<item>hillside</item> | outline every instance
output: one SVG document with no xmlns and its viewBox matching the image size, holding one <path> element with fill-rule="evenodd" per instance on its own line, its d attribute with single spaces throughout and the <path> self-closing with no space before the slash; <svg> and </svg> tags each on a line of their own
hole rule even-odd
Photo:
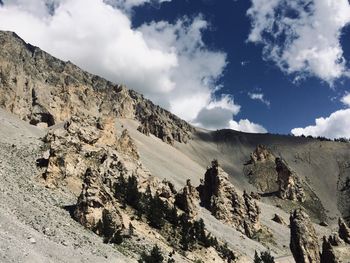
<svg viewBox="0 0 350 263">
<path fill-rule="evenodd" d="M 0 236 L 5 241 L 0 244 L 0 255 L 4 262 L 113 262 L 136 262 L 143 249 L 149 251 L 156 243 L 165 256 L 179 262 L 192 262 L 199 259 L 209 262 L 226 262 L 233 259 L 237 262 L 252 262 L 254 252 L 270 250 L 278 262 L 294 262 L 289 246 L 291 231 L 288 225 L 290 212 L 302 206 L 309 215 L 317 234 L 316 241 L 321 248 L 322 238 L 338 230 L 338 217 L 350 221 L 350 168 L 350 144 L 297 137 L 266 134 L 250 134 L 229 130 L 209 131 L 194 127 L 146 99 L 136 92 L 88 73 L 69 62 L 64 62 L 25 42 L 12 32 L 0 32 L 0 114 L 1 122 L 0 131 L 1 199 Z M 164 219 L 160 224 L 147 209 L 157 210 L 153 202 L 168 208 L 159 212 Z M 197 229 L 201 218 L 205 225 L 204 238 Z M 196 240 L 183 240 L 193 229 Z M 132 196 L 124 191 L 133 183 L 135 179 Z M 286 224 L 279 223 L 272 220 L 277 214 Z M 176 214 L 174 223 L 167 212 Z M 207 236 L 217 237 L 217 244 Z M 121 235 L 123 239 L 122 245 L 117 243 Z M 185 241 L 190 243 L 189 249 L 184 245 Z M 341 258 L 348 258 L 346 252 Z"/>
</svg>

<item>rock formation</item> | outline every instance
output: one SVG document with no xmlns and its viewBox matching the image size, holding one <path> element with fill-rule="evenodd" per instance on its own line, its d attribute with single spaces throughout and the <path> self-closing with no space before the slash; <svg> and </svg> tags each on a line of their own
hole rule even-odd
<svg viewBox="0 0 350 263">
<path fill-rule="evenodd" d="M 287 225 L 283 218 L 277 214 L 276 213 L 272 219 L 274 222 L 284 225 Z"/>
<path fill-rule="evenodd" d="M 332 245 L 330 240 L 327 240 L 327 239 L 324 235 L 323 240 L 322 249 L 322 253 L 320 261 L 322 263 L 337 263 L 339 262 L 335 254 L 335 252 Z"/>
<path fill-rule="evenodd" d="M 280 158 L 276 158 L 275 163 L 276 161 L 276 170 L 278 174 L 278 181 L 279 189 L 278 193 L 280 197 L 280 198 L 285 199 L 302 202 L 306 201 L 305 200 L 305 194 L 302 186 L 298 176 L 289 168 L 285 161 Z"/>
<path fill-rule="evenodd" d="M 197 205 L 198 201 L 198 193 L 196 189 L 191 184 L 190 180 L 187 180 L 186 185 L 182 190 L 182 191 L 178 193 L 175 197 L 175 205 L 186 213 L 191 217 L 189 218 L 195 218 L 198 213 Z"/>
<path fill-rule="evenodd" d="M 87 114 L 95 117 L 104 116 L 135 119 L 140 122 L 144 132 L 153 134 L 168 143 L 179 142 L 187 142 L 190 138 L 194 128 L 184 121 L 146 99 L 141 95 L 120 85 L 116 85 L 104 79 L 86 72 L 69 62 L 64 62 L 55 58 L 38 48 L 27 44 L 14 33 L 0 31 L 0 42 L 2 47 L 0 51 L 0 65 L 4 65 L 0 71 L 0 106 L 17 115 L 22 119 L 35 125 L 46 126 L 51 126 L 65 121 L 74 115 Z M 11 67 L 9 61 L 17 63 L 15 68 Z"/>
<path fill-rule="evenodd" d="M 339 237 L 347 243 L 350 244 L 350 229 L 346 224 L 342 218 L 339 218 L 338 224 L 339 226 Z"/>
<path fill-rule="evenodd" d="M 244 167 L 244 171 L 245 175 L 249 178 L 249 182 L 258 188 L 259 191 L 266 193 L 270 193 L 278 191 L 279 188 L 277 182 L 277 172 L 275 168 L 275 156 L 270 152 L 266 146 L 262 145 L 258 145 L 254 151 L 250 154 L 250 160 L 246 163 Z"/>
<path fill-rule="evenodd" d="M 321 260 L 321 263 L 337 263 L 346 262 L 349 260 L 350 256 L 349 235 L 350 231 L 345 222 L 340 218 L 339 221 L 339 233 L 334 233 L 328 237 L 328 240 L 324 235 L 323 239 Z"/>
<path fill-rule="evenodd" d="M 138 153 L 136 145 L 134 141 L 130 136 L 127 130 L 125 128 L 122 133 L 120 138 L 118 139 L 117 144 L 117 149 L 127 155 L 130 156 L 136 160 L 140 159 L 139 158 L 139 153 Z"/>
<path fill-rule="evenodd" d="M 46 146 L 49 150 L 48 165 L 44 175 L 46 185 L 51 187 L 56 186 L 63 180 L 69 181 L 73 184 L 81 184 L 82 176 L 88 167 L 97 167 L 102 163 L 107 151 L 116 148 L 117 140 L 114 125 L 111 127 L 105 126 L 105 129 L 102 129 L 101 120 L 91 116 L 84 115 L 73 116 L 65 122 L 63 126 L 50 130 L 44 139 Z"/>
<path fill-rule="evenodd" d="M 290 220 L 290 229 L 291 233 L 290 248 L 296 263 L 315 263 L 320 262 L 320 252 L 317 235 L 308 215 L 302 210 L 298 209 L 291 213 Z"/>
<path fill-rule="evenodd" d="M 113 197 L 110 191 L 108 191 L 101 181 L 101 177 L 98 171 L 88 168 L 85 173 L 82 191 L 78 199 L 74 213 L 74 218 L 84 226 L 99 235 L 104 237 L 106 242 L 117 242 L 118 236 L 123 227 L 122 218 L 115 205 Z"/>
<path fill-rule="evenodd" d="M 228 176 L 219 165 L 215 159 L 206 171 L 204 180 L 198 188 L 202 205 L 208 209 L 216 218 L 224 222 L 233 226 L 240 231 L 244 233 L 249 237 L 252 237 L 255 232 L 260 228 L 259 219 L 260 210 L 255 201 L 253 201 L 252 197 L 245 192 L 243 198 L 239 195 L 232 184 L 228 181 Z"/>
<path fill-rule="evenodd" d="M 244 173 L 249 178 L 249 182 L 257 187 L 261 191 L 265 193 L 276 193 L 282 199 L 286 199 L 294 201 L 305 202 L 305 196 L 303 188 L 298 176 L 291 169 L 287 164 L 287 163 L 280 158 L 276 158 L 272 152 L 264 145 L 258 145 L 255 150 L 251 153 L 249 161 L 244 165 Z"/>
</svg>

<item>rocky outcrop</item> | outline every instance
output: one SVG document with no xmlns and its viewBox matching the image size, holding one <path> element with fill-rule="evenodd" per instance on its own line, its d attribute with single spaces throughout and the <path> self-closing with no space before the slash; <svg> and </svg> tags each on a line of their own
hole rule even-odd
<svg viewBox="0 0 350 263">
<path fill-rule="evenodd" d="M 338 164 L 339 168 L 339 172 L 337 184 L 337 204 L 338 208 L 341 213 L 342 217 L 345 219 L 347 224 L 350 224 L 350 207 L 349 203 L 350 197 L 350 161 L 342 161 L 344 162 L 339 161 Z"/>
<path fill-rule="evenodd" d="M 320 252 L 317 235 L 308 215 L 302 210 L 298 209 L 291 213 L 290 220 L 290 229 L 291 233 L 290 248 L 296 263 L 315 263 L 320 262 Z"/>
<path fill-rule="evenodd" d="M 135 119 L 141 123 L 141 131 L 152 134 L 168 143 L 181 142 L 187 142 L 190 138 L 194 128 L 189 124 L 151 102 L 136 92 L 128 89 L 121 85 L 117 85 L 97 76 L 88 73 L 69 62 L 64 62 L 33 46 L 27 44 L 14 33 L 0 31 L 0 43 L 1 47 L 0 54 L 0 106 L 17 115 L 22 119 L 34 125 L 45 126 L 51 126 L 65 121 L 74 115 L 86 114 L 97 118 L 101 116 L 106 117 Z"/>
<path fill-rule="evenodd" d="M 266 146 L 262 145 L 258 145 L 255 150 L 251 153 L 249 161 L 245 164 L 244 169 L 245 174 L 248 178 L 250 183 L 257 187 L 258 190 L 266 193 L 270 193 L 277 192 L 279 188 L 277 182 L 277 172 L 275 168 L 275 156 L 270 152 Z"/>
<path fill-rule="evenodd" d="M 339 218 L 338 224 L 339 226 L 339 237 L 347 243 L 350 244 L 350 229 L 346 224 L 342 218 Z"/>
<path fill-rule="evenodd" d="M 121 215 L 117 209 L 112 195 L 102 183 L 100 175 L 98 171 L 88 168 L 85 173 L 82 191 L 78 199 L 74 213 L 74 218 L 84 226 L 99 235 L 104 237 L 105 242 L 118 242 L 118 235 L 120 235 L 120 231 L 124 228 Z"/>
<path fill-rule="evenodd" d="M 321 259 L 321 263 L 336 263 L 347 262 L 350 257 L 350 249 L 349 244 L 350 231 L 345 222 L 339 217 L 339 228 L 338 233 L 334 233 L 328 237 L 323 237 L 322 252 Z"/>
<path fill-rule="evenodd" d="M 268 150 L 266 146 L 262 145 L 258 145 L 254 151 L 250 156 L 251 160 L 249 161 L 252 163 L 265 162 L 270 160 L 274 160 L 275 158 L 272 153 Z"/>
<path fill-rule="evenodd" d="M 276 170 L 278 174 L 277 183 L 278 181 L 279 189 L 278 194 L 280 198 L 295 201 L 304 202 L 305 200 L 305 194 L 301 183 L 299 178 L 289 167 L 286 163 L 285 161 L 280 158 L 276 158 L 275 163 L 276 161 Z"/>
<path fill-rule="evenodd" d="M 260 210 L 256 203 L 249 194 L 244 193 L 243 198 L 239 195 L 232 184 L 228 181 L 228 176 L 219 165 L 215 159 L 206 171 L 204 180 L 198 188 L 200 196 L 201 204 L 205 207 L 218 219 L 228 224 L 233 226 L 240 231 L 244 233 L 249 237 L 252 237 L 254 233 L 260 229 L 259 218 Z"/>
<path fill-rule="evenodd" d="M 71 185 L 76 184 L 78 187 L 81 183 L 82 177 L 88 167 L 93 167 L 97 168 L 103 161 L 108 150 L 116 148 L 117 137 L 114 125 L 110 126 L 109 121 L 102 125 L 103 120 L 87 115 L 82 115 L 78 116 L 73 116 L 60 127 L 49 130 L 44 140 L 49 151 L 48 161 L 48 165 L 44 173 L 45 184 L 50 187 L 56 186 L 63 180 L 70 181 Z"/>
<path fill-rule="evenodd" d="M 129 156 L 130 156 L 136 160 L 140 159 L 139 158 L 139 154 L 137 150 L 137 147 L 134 141 L 130 136 L 128 130 L 124 129 L 120 137 L 117 142 L 117 149 Z"/>
<path fill-rule="evenodd" d="M 331 241 L 324 236 L 323 239 L 322 249 L 322 253 L 320 261 L 322 263 L 337 263 L 339 262 L 335 254 L 335 252 L 331 243 Z"/>
<path fill-rule="evenodd" d="M 244 173 L 249 178 L 249 182 L 255 186 L 264 193 L 276 194 L 282 199 L 303 202 L 305 201 L 305 194 L 300 179 L 293 170 L 289 167 L 285 161 L 280 158 L 276 158 L 272 152 L 264 145 L 258 145 L 255 150 L 251 153 L 249 161 L 244 165 Z"/>
<path fill-rule="evenodd" d="M 187 180 L 186 185 L 182 190 L 182 191 L 178 193 L 175 197 L 175 205 L 186 213 L 191 217 L 189 218 L 195 218 L 198 213 L 197 205 L 199 197 L 198 194 L 197 190 L 191 184 L 190 180 Z"/>
</svg>

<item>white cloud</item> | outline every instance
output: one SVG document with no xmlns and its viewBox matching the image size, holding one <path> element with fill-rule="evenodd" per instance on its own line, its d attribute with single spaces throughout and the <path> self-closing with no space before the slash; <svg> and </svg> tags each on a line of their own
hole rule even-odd
<svg viewBox="0 0 350 263">
<path fill-rule="evenodd" d="M 267 131 L 264 127 L 260 125 L 249 121 L 250 120 L 245 119 L 241 119 L 239 122 L 232 120 L 229 123 L 229 128 L 234 130 L 251 133 L 267 133 Z"/>
<path fill-rule="evenodd" d="M 297 136 L 303 135 L 307 136 L 310 135 L 315 137 L 319 136 L 323 136 L 331 139 L 344 137 L 346 138 L 350 138 L 350 109 L 345 109 L 343 110 L 339 110 L 331 114 L 329 117 L 325 118 L 322 117 L 315 120 L 315 125 L 304 127 L 306 128 L 298 128 L 292 129 L 291 133 Z"/>
<path fill-rule="evenodd" d="M 208 129 L 215 129 L 230 128 L 230 121 L 232 121 L 234 115 L 238 114 L 241 108 L 239 105 L 235 104 L 233 99 L 231 96 L 223 94 L 220 99 L 210 102 L 208 106 L 204 107 L 198 114 L 198 115 L 194 121 L 195 124 L 199 126 L 204 127 Z"/>
<path fill-rule="evenodd" d="M 344 105 L 349 108 L 336 111 L 326 118 L 322 117 L 315 120 L 315 125 L 308 126 L 304 128 L 298 128 L 292 129 L 291 133 L 297 136 L 305 135 L 306 136 L 310 135 L 315 137 L 319 136 L 323 136 L 331 139 L 344 137 L 345 138 L 350 138 L 350 94 L 346 93 L 340 100 Z"/>
<path fill-rule="evenodd" d="M 341 99 L 341 101 L 345 106 L 350 107 L 350 93 L 346 93 Z"/>
<path fill-rule="evenodd" d="M 250 93 L 249 91 L 248 96 L 253 100 L 257 100 L 263 103 L 269 107 L 270 107 L 270 103 L 271 105 L 270 101 L 264 98 L 264 94 L 262 93 Z"/>
<path fill-rule="evenodd" d="M 350 6 L 348 0 L 299 0 L 295 1 L 285 0 L 252 0 L 252 7 L 247 12 L 252 22 L 252 28 L 249 36 L 248 41 L 256 43 L 260 43 L 264 44 L 263 55 L 265 59 L 274 61 L 282 70 L 288 74 L 294 74 L 297 79 L 301 79 L 307 76 L 315 76 L 327 82 L 332 85 L 335 80 L 344 76 L 349 76 L 349 71 L 346 67 L 346 62 L 343 56 L 343 50 L 340 43 L 341 30 L 350 23 Z"/>
<path fill-rule="evenodd" d="M 46 51 L 61 59 L 71 61 L 84 69 L 118 83 L 124 83 L 129 87 L 142 93 L 148 98 L 176 114 L 185 120 L 195 122 L 202 111 L 217 112 L 215 118 L 227 121 L 221 127 L 229 127 L 229 122 L 239 110 L 239 106 L 226 96 L 216 99 L 215 94 L 220 87 L 219 81 L 227 64 L 226 53 L 209 49 L 202 40 L 202 32 L 208 29 L 208 24 L 202 16 L 191 18 L 184 17 L 179 19 L 173 24 L 163 21 L 153 22 L 133 29 L 130 12 L 133 7 L 145 4 L 160 4 L 169 0 L 4 0 L 4 6 L 0 7 L 0 29 L 14 31 L 26 41 L 40 47 Z M 206 122 L 211 122 L 207 117 Z"/>
</svg>

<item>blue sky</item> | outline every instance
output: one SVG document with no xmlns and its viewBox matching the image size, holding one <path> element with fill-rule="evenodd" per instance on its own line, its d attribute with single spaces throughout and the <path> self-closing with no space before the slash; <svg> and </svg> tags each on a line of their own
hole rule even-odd
<svg viewBox="0 0 350 263">
<path fill-rule="evenodd" d="M 148 5 L 136 8 L 133 21 L 136 26 L 154 20 L 166 20 L 172 22 L 184 15 L 191 17 L 202 14 L 212 27 L 204 33 L 204 41 L 213 49 L 218 49 L 227 53 L 229 62 L 220 81 L 224 86 L 220 92 L 232 94 L 237 102 L 242 106 L 242 110 L 238 113 L 237 118 L 247 118 L 252 121 L 262 124 L 267 130 L 273 133 L 289 133 L 294 127 L 304 127 L 313 123 L 316 118 L 323 116 L 328 116 L 335 111 L 344 107 L 343 103 L 339 99 L 345 92 L 350 91 L 350 83 L 349 78 L 342 78 L 336 81 L 332 87 L 322 79 L 311 77 L 296 83 L 293 75 L 284 74 L 273 62 L 264 60 L 262 54 L 262 45 L 246 42 L 251 29 L 251 22 L 246 13 L 251 6 L 251 2 L 246 0 L 228 1 L 198 0 L 193 1 L 183 0 L 178 0 L 164 3 L 157 8 Z M 344 57 L 348 62 L 350 59 L 350 28 L 343 28 L 341 41 L 344 52 Z M 266 100 L 270 101 L 270 107 L 260 101 L 250 99 L 248 93 L 263 93 Z"/>
<path fill-rule="evenodd" d="M 300 0 L 296 1 L 280 0 L 227 0 L 223 1 L 205 0 L 33 0 L 3 0 L 4 4 L 0 9 L 0 29 L 15 31 L 26 41 L 34 44 L 64 60 L 71 60 L 82 68 L 134 89 L 193 124 L 211 129 L 228 128 L 251 132 L 289 133 L 331 137 L 350 137 L 350 94 L 349 65 L 350 57 L 350 8 L 347 0 Z"/>
</svg>

